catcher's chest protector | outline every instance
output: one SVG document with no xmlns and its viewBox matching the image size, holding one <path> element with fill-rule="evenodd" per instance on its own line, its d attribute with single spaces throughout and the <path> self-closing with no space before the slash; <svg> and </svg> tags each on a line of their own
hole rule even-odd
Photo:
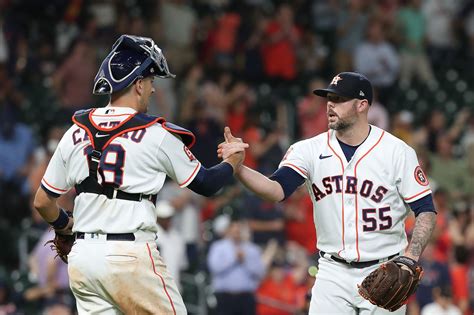
<svg viewBox="0 0 474 315">
<path fill-rule="evenodd" d="M 118 196 L 116 194 L 114 184 L 109 184 L 105 183 L 99 184 L 97 174 L 102 153 L 114 139 L 128 132 L 146 128 L 156 123 L 161 124 L 163 128 L 174 134 L 179 135 L 185 144 L 190 147 L 195 143 L 195 137 L 190 131 L 165 121 L 165 118 L 152 116 L 140 113 L 135 113 L 114 127 L 110 128 L 104 128 L 98 125 L 92 120 L 92 116 L 95 109 L 82 110 L 75 113 L 72 119 L 75 124 L 86 131 L 87 137 L 90 139 L 92 148 L 87 153 L 87 157 L 89 169 L 89 176 L 79 184 L 76 185 L 76 193 L 87 192 L 107 195 L 110 199 L 111 197 L 132 200 L 141 200 L 143 197 L 151 200 L 157 197 L 139 194 L 137 195 L 120 192 Z"/>
</svg>

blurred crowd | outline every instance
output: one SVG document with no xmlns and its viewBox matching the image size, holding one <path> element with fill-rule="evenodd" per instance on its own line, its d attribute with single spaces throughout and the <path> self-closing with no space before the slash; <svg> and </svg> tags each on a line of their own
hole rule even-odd
<svg viewBox="0 0 474 315">
<path fill-rule="evenodd" d="M 197 138 L 193 153 L 207 168 L 217 163 L 216 147 L 223 139 L 223 126 L 230 126 L 233 133 L 249 144 L 245 164 L 268 175 L 275 171 L 290 142 L 316 135 L 327 130 L 325 101 L 311 94 L 313 89 L 327 86 L 329 80 L 340 71 L 358 71 L 370 78 L 376 90 L 376 99 L 369 112 L 370 123 L 386 129 L 416 149 L 422 166 L 429 177 L 438 214 L 436 230 L 421 260 L 425 273 L 421 284 L 408 306 L 409 314 L 465 314 L 474 312 L 474 0 L 295 0 L 291 1 L 253 0 L 127 0 L 54 0 L 50 1 L 0 0 L 0 245 L 0 314 L 74 314 L 74 300 L 68 288 L 67 268 L 44 243 L 52 237 L 52 233 L 33 208 L 31 202 L 50 158 L 63 134 L 71 124 L 70 118 L 74 110 L 105 105 L 109 100 L 91 95 L 92 83 L 100 62 L 120 34 L 151 36 L 163 51 L 172 72 L 178 75 L 175 80 L 157 80 L 150 111 L 194 132 Z M 159 196 L 159 228 L 157 245 L 179 283 L 191 314 L 250 314 L 254 308 L 257 315 L 306 314 L 317 265 L 316 233 L 314 229 L 311 200 L 303 186 L 286 201 L 276 204 L 264 202 L 248 193 L 237 182 L 212 198 L 204 198 L 168 182 Z M 205 299 L 196 299 L 186 275 L 204 274 Z M 73 190 L 58 200 L 63 207 L 73 209 L 74 195 Z M 411 233 L 415 218 L 411 213 L 406 223 L 407 234 Z M 238 261 L 240 268 L 228 268 Z"/>
</svg>

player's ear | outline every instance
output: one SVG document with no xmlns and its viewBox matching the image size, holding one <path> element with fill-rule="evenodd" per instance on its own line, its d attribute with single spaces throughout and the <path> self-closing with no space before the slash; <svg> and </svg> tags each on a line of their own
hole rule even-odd
<svg viewBox="0 0 474 315">
<path fill-rule="evenodd" d="M 359 112 L 361 112 L 368 111 L 370 104 L 369 106 L 368 100 L 364 99 L 358 102 L 357 108 Z"/>
<path fill-rule="evenodd" d="M 138 95 L 142 95 L 142 94 L 144 90 L 144 83 L 143 79 L 140 78 L 139 80 L 138 78 L 134 84 L 135 91 L 136 91 Z"/>
</svg>

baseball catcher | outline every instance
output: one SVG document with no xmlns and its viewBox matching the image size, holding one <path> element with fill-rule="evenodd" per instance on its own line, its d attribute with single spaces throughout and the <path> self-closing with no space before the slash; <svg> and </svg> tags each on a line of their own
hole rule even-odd
<svg viewBox="0 0 474 315">
<path fill-rule="evenodd" d="M 415 291 L 422 277 L 423 273 L 422 267 L 418 265 L 416 261 L 410 258 L 403 256 L 399 256 L 393 260 L 383 264 L 367 276 L 359 286 L 359 294 L 373 304 L 390 311 L 394 311 L 400 308 Z"/>
</svg>

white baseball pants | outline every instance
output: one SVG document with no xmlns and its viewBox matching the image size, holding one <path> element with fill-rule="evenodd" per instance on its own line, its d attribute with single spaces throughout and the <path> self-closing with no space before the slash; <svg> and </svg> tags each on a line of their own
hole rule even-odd
<svg viewBox="0 0 474 315">
<path fill-rule="evenodd" d="M 183 315 L 187 313 L 184 303 L 175 283 L 162 260 L 156 247 L 153 233 L 135 233 L 135 241 L 116 241 L 106 240 L 106 234 L 86 233 L 83 239 L 77 239 L 68 258 L 68 270 L 70 281 L 70 286 L 75 297 L 79 314 L 99 314 L 103 315 L 114 314 L 149 314 L 172 315 Z"/>
</svg>

